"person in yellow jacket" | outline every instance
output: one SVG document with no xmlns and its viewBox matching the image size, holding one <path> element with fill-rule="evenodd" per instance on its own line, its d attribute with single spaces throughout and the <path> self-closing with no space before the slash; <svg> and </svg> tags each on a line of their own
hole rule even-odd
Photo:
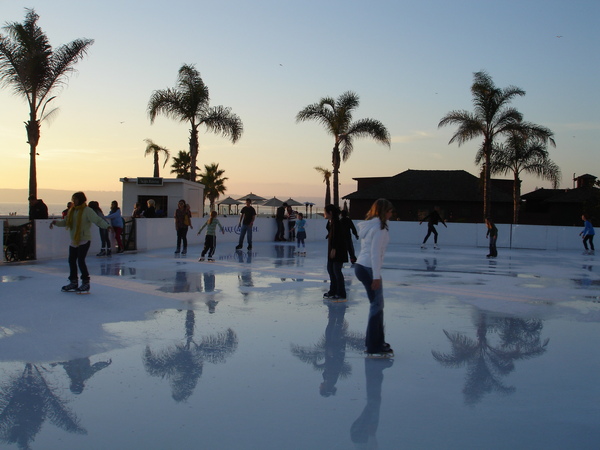
<svg viewBox="0 0 600 450">
<path fill-rule="evenodd" d="M 59 220 L 53 220 L 50 225 L 51 230 L 54 226 L 64 227 L 69 231 L 71 240 L 69 248 L 69 255 L 68 260 L 70 269 L 69 284 L 62 287 L 62 292 L 72 292 L 87 293 L 90 289 L 90 277 L 85 260 L 87 254 L 90 247 L 91 239 L 91 223 L 95 223 L 99 228 L 110 229 L 111 227 L 108 223 L 94 212 L 86 203 L 87 198 L 83 192 L 75 192 L 72 197 L 73 206 L 69 210 L 65 219 Z M 81 273 L 81 285 L 78 287 L 78 266 Z"/>
</svg>

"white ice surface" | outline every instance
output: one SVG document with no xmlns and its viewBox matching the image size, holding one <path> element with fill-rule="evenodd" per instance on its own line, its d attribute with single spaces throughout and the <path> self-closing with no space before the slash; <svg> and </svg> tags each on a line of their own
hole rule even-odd
<svg viewBox="0 0 600 450">
<path fill-rule="evenodd" d="M 349 449 L 353 448 L 408 449 L 596 449 L 600 441 L 599 414 L 600 267 L 596 258 L 576 252 L 555 252 L 501 249 L 498 259 L 485 259 L 485 249 L 449 247 L 436 251 L 404 246 L 389 246 L 383 270 L 387 340 L 395 350 L 394 362 L 365 360 L 362 349 L 368 309 L 367 297 L 349 265 L 344 269 L 349 302 L 332 305 L 321 298 L 327 287 L 324 243 L 308 242 L 307 257 L 294 257 L 292 244 L 255 243 L 252 253 L 235 253 L 229 244 L 218 246 L 215 263 L 197 262 L 200 247 L 190 247 L 187 257 L 176 258 L 167 250 L 116 255 L 111 258 L 87 257 L 93 283 L 90 296 L 59 292 L 66 280 L 66 260 L 0 266 L 0 448 L 20 448 L 11 436 L 18 436 L 34 449 Z"/>
</svg>

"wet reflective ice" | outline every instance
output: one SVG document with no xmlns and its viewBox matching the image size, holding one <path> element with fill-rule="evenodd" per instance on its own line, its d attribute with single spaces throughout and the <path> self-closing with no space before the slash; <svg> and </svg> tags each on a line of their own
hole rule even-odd
<svg viewBox="0 0 600 450">
<path fill-rule="evenodd" d="M 387 340 L 395 350 L 394 360 L 364 359 L 363 345 L 368 309 L 366 295 L 348 265 L 345 270 L 349 302 L 332 304 L 321 298 L 326 289 L 325 243 L 310 242 L 305 257 L 295 256 L 292 244 L 256 243 L 252 252 L 235 252 L 225 244 L 218 247 L 215 262 L 197 262 L 201 247 L 192 247 L 186 257 L 175 258 L 168 250 L 88 259 L 93 282 L 90 296 L 59 292 L 68 274 L 66 260 L 0 266 L 0 448 L 62 449 L 105 448 L 160 449 L 183 448 L 235 449 L 350 449 L 354 448 L 465 449 L 596 449 L 600 440 L 598 405 L 600 401 L 598 343 L 600 332 L 600 266 L 595 258 L 572 251 L 553 252 L 501 249 L 497 260 L 485 259 L 486 249 L 448 247 L 438 251 L 390 245 L 383 269 Z"/>
</svg>

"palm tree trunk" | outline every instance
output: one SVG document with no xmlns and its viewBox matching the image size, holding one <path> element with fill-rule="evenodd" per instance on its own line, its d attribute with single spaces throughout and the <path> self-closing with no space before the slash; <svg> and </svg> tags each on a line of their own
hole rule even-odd
<svg viewBox="0 0 600 450">
<path fill-rule="evenodd" d="M 485 154 L 484 176 L 483 195 L 484 199 L 483 218 L 484 220 L 491 217 L 491 172 L 490 168 L 491 150 L 492 150 L 490 145 L 484 144 L 485 146 L 484 154 Z"/>
<path fill-rule="evenodd" d="M 159 176 L 159 156 L 157 151 L 155 149 L 154 154 L 154 174 L 153 176 L 158 178 Z"/>
<path fill-rule="evenodd" d="M 37 197 L 37 186 L 36 151 L 39 140 L 40 132 L 40 126 L 38 121 L 36 120 L 35 113 L 30 113 L 30 120 L 26 123 L 26 127 L 28 142 L 30 146 L 30 164 L 29 187 L 29 196 Z"/>
<path fill-rule="evenodd" d="M 331 204 L 331 183 L 329 179 L 330 178 L 327 178 L 326 183 L 325 205 L 326 206 L 330 204 Z"/>
<path fill-rule="evenodd" d="M 339 170 L 341 158 L 338 144 L 336 144 L 333 149 L 332 161 L 333 169 L 333 203 L 337 208 L 339 205 Z"/>
<path fill-rule="evenodd" d="M 520 187 L 521 181 L 518 177 L 517 173 L 514 174 L 513 193 L 513 224 L 517 224 L 518 220 L 520 205 Z"/>
<path fill-rule="evenodd" d="M 197 159 L 199 147 L 198 131 L 197 126 L 198 125 L 192 124 L 192 128 L 190 131 L 190 138 L 189 142 L 191 163 L 190 172 L 190 181 L 196 182 L 196 173 Z"/>
</svg>

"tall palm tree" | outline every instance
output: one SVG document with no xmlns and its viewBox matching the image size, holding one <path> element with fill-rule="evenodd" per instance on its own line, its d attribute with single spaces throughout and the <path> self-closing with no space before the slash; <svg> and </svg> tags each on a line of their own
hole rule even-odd
<svg viewBox="0 0 600 450">
<path fill-rule="evenodd" d="M 534 175 L 552 182 L 553 188 L 558 188 L 561 178 L 560 168 L 550 159 L 547 149 L 547 144 L 536 137 L 532 137 L 525 133 L 513 131 L 508 137 L 505 142 L 495 145 L 490 160 L 490 174 L 508 174 L 512 172 L 514 178 L 513 189 L 513 223 L 518 223 L 519 208 L 521 195 L 521 173 L 526 173 Z M 482 148 L 476 155 L 475 163 L 480 164 L 484 158 Z M 550 143 L 555 146 L 554 140 L 550 138 Z"/>
<path fill-rule="evenodd" d="M 191 181 L 196 181 L 196 166 L 199 147 L 198 130 L 201 125 L 205 125 L 208 131 L 227 137 L 232 143 L 236 143 L 240 138 L 243 132 L 243 124 L 240 118 L 224 106 L 209 107 L 209 89 L 204 83 L 199 73 L 193 65 L 183 65 L 178 71 L 177 87 L 154 91 L 148 104 L 148 113 L 152 124 L 158 114 L 163 114 L 172 119 L 190 123 L 189 149 L 191 157 Z"/>
<path fill-rule="evenodd" d="M 191 180 L 191 160 L 190 153 L 185 151 L 179 151 L 177 156 L 172 158 L 172 164 L 170 173 L 175 173 L 177 178 L 182 178 L 187 180 Z M 200 168 L 195 167 L 196 171 Z"/>
<path fill-rule="evenodd" d="M 159 154 L 162 152 L 165 158 L 163 168 L 165 167 L 170 157 L 169 149 L 160 146 L 154 143 L 151 139 L 144 139 L 147 145 L 145 151 L 145 156 L 149 155 L 153 155 L 154 161 L 154 172 L 153 177 L 159 177 Z"/>
<path fill-rule="evenodd" d="M 382 144 L 390 146 L 390 136 L 388 130 L 380 121 L 372 119 L 363 119 L 353 122 L 352 117 L 353 112 L 359 105 L 359 96 L 353 92 L 347 91 L 339 96 L 337 100 L 330 97 L 323 98 L 317 103 L 307 106 L 296 115 L 296 122 L 311 120 L 319 122 L 325 127 L 327 132 L 334 137 L 334 146 L 332 152 L 333 180 L 333 204 L 339 207 L 339 168 L 342 161 L 346 161 L 350 156 L 354 147 L 354 138 L 369 137 Z"/>
<path fill-rule="evenodd" d="M 83 58 L 94 41 L 90 39 L 77 39 L 53 50 L 46 35 L 37 24 L 38 16 L 33 9 L 26 9 L 26 16 L 23 23 L 7 23 L 4 28 L 6 35 L 0 35 L 0 84 L 11 87 L 16 95 L 26 98 L 29 108 L 29 120 L 25 123 L 30 152 L 29 195 L 37 197 L 37 177 L 36 162 L 37 148 L 40 137 L 41 122 L 57 110 L 46 110 L 49 103 L 56 98 L 55 92 L 66 84 L 68 76 L 74 71 L 74 65 Z"/>
<path fill-rule="evenodd" d="M 211 211 L 215 210 L 215 202 L 221 194 L 224 194 L 226 190 L 225 182 L 229 177 L 222 177 L 225 171 L 225 170 L 219 168 L 219 163 L 213 163 L 209 165 L 205 165 L 205 172 L 200 174 L 200 181 L 204 186 L 204 199 L 208 199 Z"/>
<path fill-rule="evenodd" d="M 318 166 L 313 168 L 320 173 L 323 177 L 323 181 L 326 185 L 325 201 L 325 205 L 327 205 L 331 204 L 331 180 L 332 172 L 328 169 Z"/>
<path fill-rule="evenodd" d="M 512 132 L 526 128 L 532 136 L 538 137 L 542 142 L 546 142 L 551 136 L 546 135 L 548 130 L 544 127 L 539 128 L 534 125 L 522 121 L 522 114 L 514 108 L 509 106 L 513 98 L 525 95 L 525 91 L 515 86 L 509 86 L 503 89 L 495 86 L 491 77 L 484 71 L 474 73 L 474 81 L 471 88 L 473 99 L 474 111 L 456 110 L 450 112 L 439 121 L 438 128 L 448 125 L 458 125 L 458 129 L 448 143 L 456 142 L 459 146 L 474 138 L 483 137 L 483 142 L 480 150 L 483 154 L 484 164 L 484 218 L 491 216 L 490 162 L 495 139 L 500 136 L 506 136 Z"/>
</svg>

